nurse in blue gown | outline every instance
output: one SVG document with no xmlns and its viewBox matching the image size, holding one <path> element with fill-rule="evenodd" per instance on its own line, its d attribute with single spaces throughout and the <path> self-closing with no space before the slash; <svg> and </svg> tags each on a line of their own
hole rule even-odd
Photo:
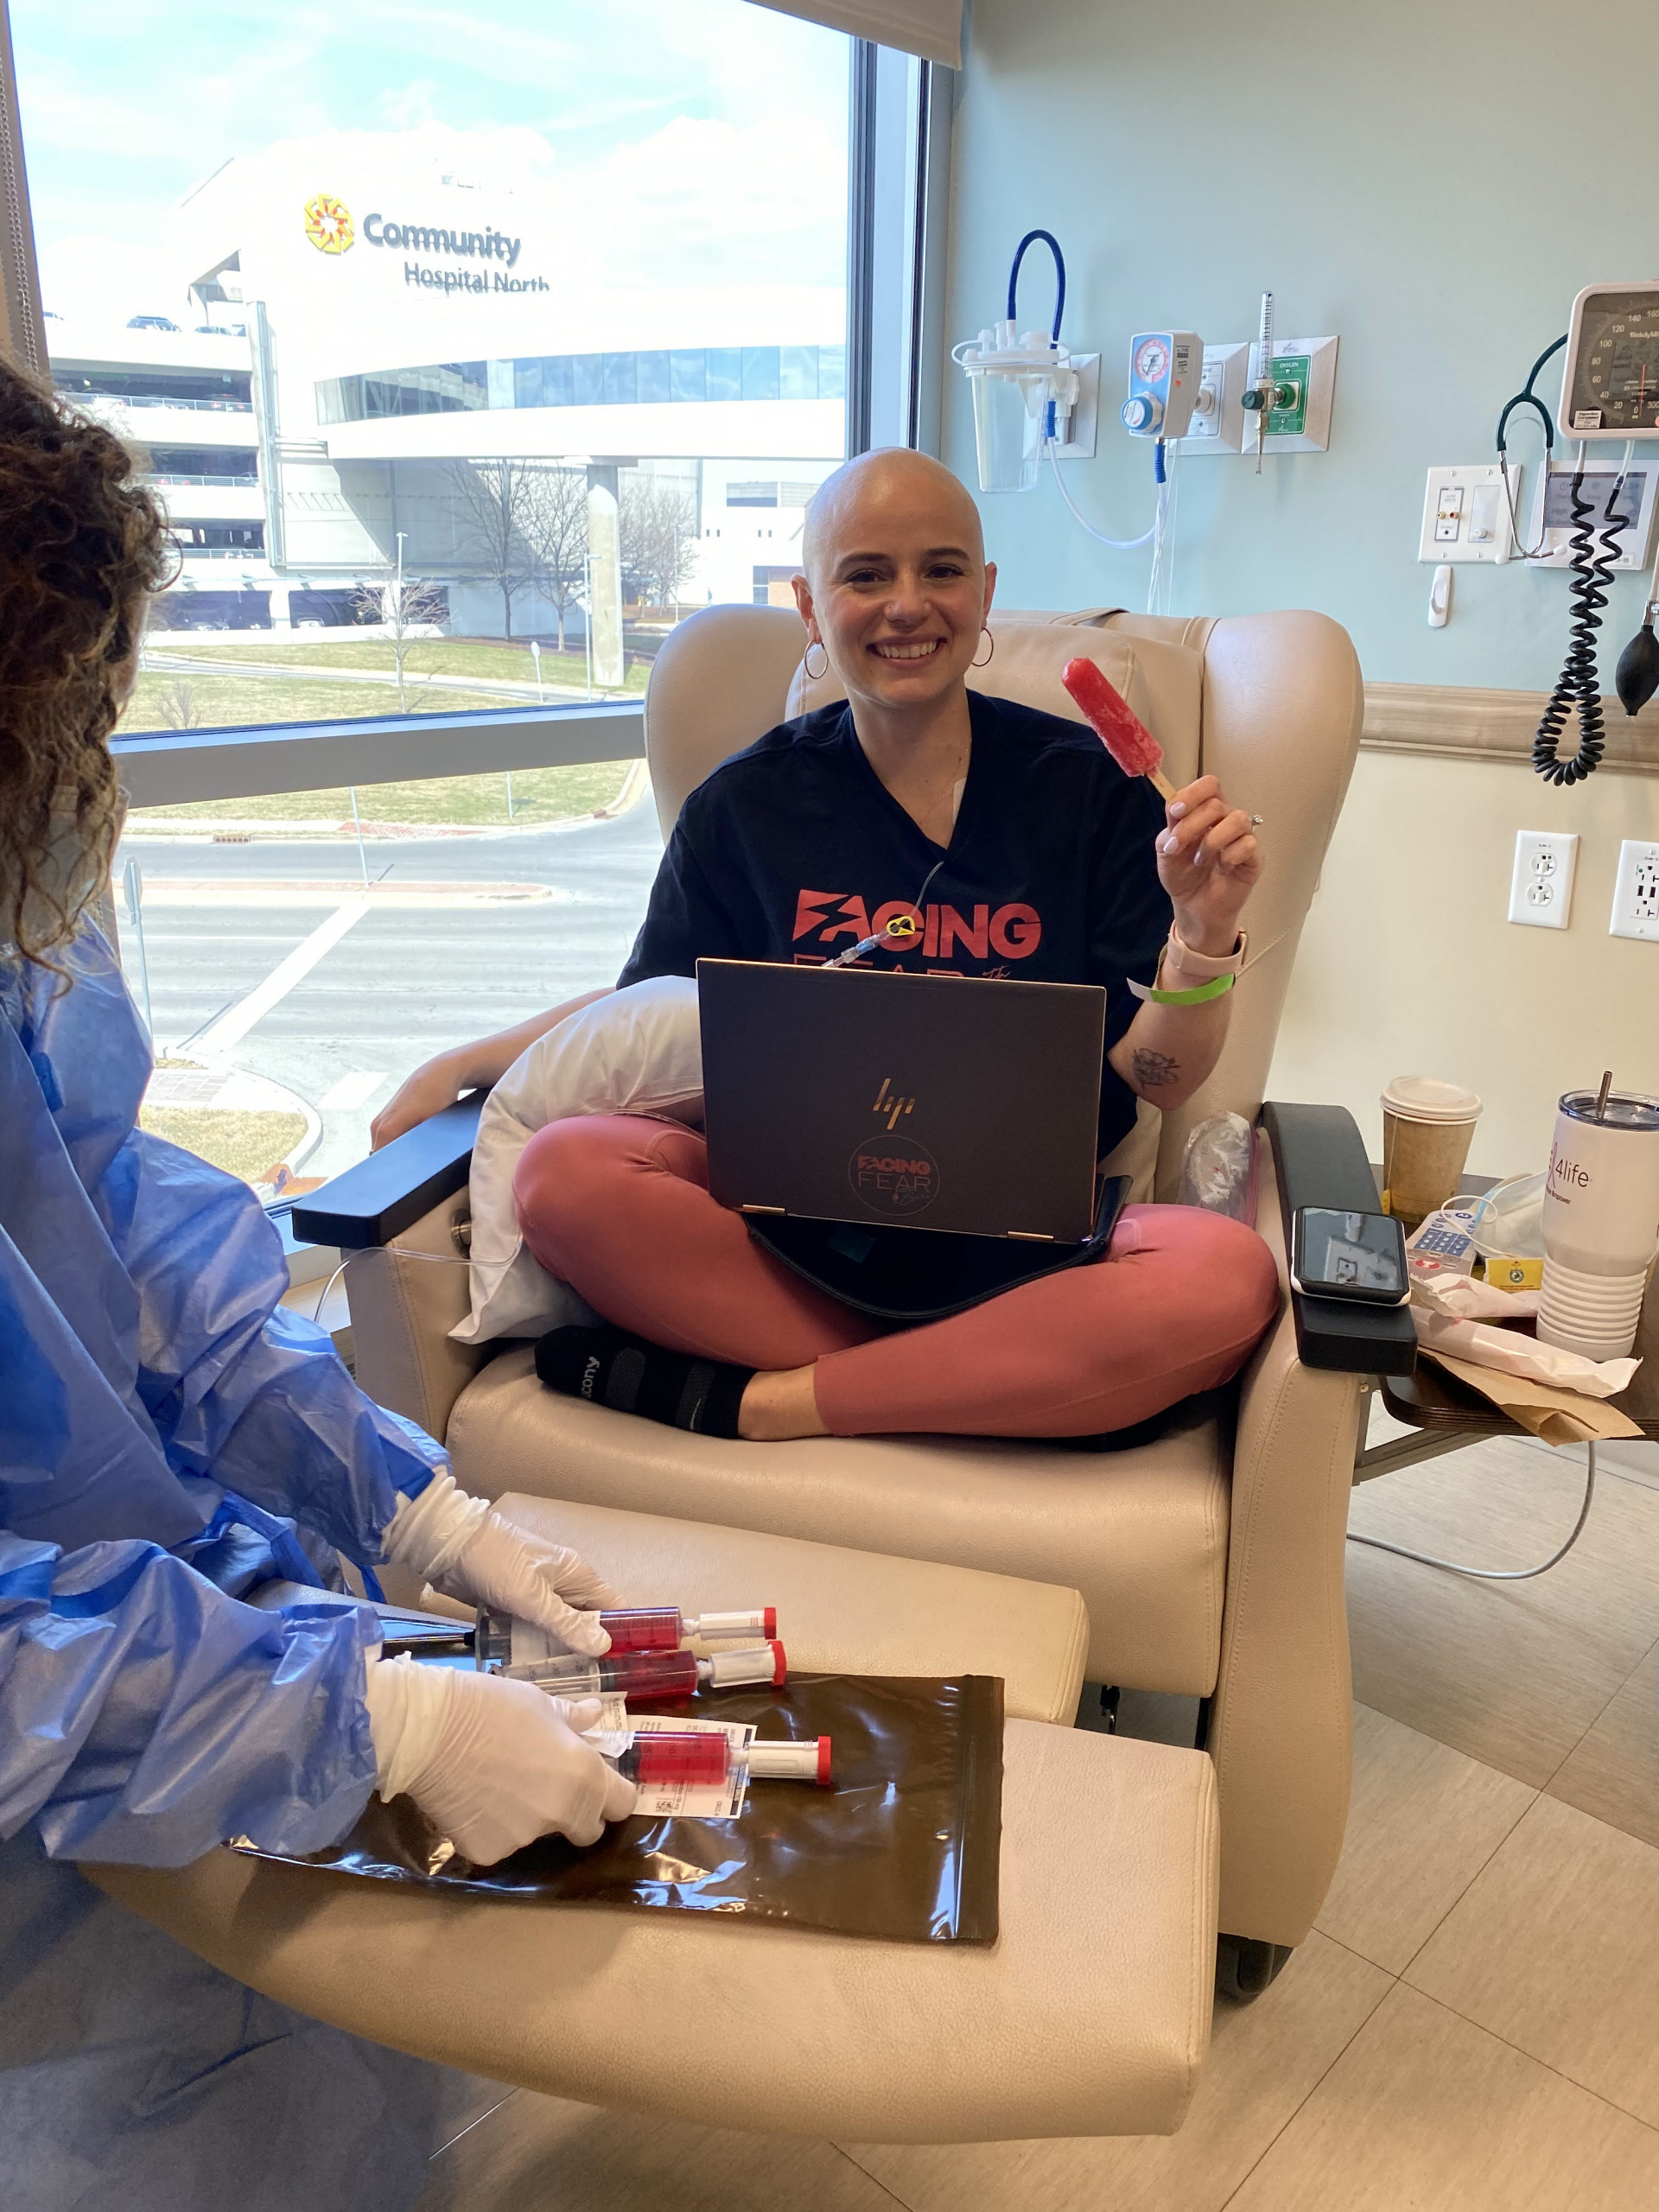
<svg viewBox="0 0 1659 2212">
<path fill-rule="evenodd" d="M 446 2087 L 437 2070 L 308 2020 L 232 1981 L 104 1897 L 76 1872 L 77 1859 L 178 1866 L 238 1835 L 285 1853 L 315 1850 L 347 1831 L 385 1770 L 364 1688 L 378 1646 L 372 1611 L 296 1603 L 272 1613 L 238 1601 L 270 1580 L 341 1588 L 338 1553 L 367 1567 L 394 1555 L 486 1599 L 528 1573 L 555 1618 L 606 1593 L 569 1554 L 525 1546 L 454 1486 L 437 1445 L 358 1391 L 325 1333 L 279 1305 L 289 1282 L 278 1238 L 247 1187 L 136 1126 L 152 1053 L 92 903 L 106 876 L 121 805 L 106 742 L 130 683 L 145 601 L 162 583 L 168 550 L 159 516 L 116 439 L 0 365 L 0 2198 L 11 2212 L 391 2212 L 419 2193 Z M 426 1553 L 389 1541 L 398 1519 L 426 1522 Z M 453 1559 L 475 1535 L 477 1572 Z M 527 1830 L 561 1825 L 543 1805 Z M 596 1754 L 566 1745 L 571 1771 Z"/>
</svg>

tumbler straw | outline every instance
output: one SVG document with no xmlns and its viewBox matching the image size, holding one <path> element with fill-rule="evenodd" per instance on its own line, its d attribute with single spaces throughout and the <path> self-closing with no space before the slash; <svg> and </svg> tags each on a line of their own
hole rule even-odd
<svg viewBox="0 0 1659 2212">
<path fill-rule="evenodd" d="M 1604 1071 L 1595 1111 L 1595 1118 L 1599 1123 L 1605 1121 L 1605 1109 L 1612 1079 L 1612 1070 Z"/>
</svg>

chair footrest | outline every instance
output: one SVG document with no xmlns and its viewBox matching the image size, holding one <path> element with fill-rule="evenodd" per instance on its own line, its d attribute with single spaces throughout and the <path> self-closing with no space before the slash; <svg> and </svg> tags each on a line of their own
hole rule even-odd
<svg viewBox="0 0 1659 2212">
<path fill-rule="evenodd" d="M 226 1971 L 303 2012 L 444 2064 L 566 2098 L 763 2133 L 869 2141 L 958 2141 L 1172 2133 L 1183 2119 L 1207 2047 L 1214 1980 L 1217 1830 L 1213 1768 L 1201 1753 L 1014 1720 L 1006 1727 L 1000 1938 L 992 1948 L 893 1944 L 689 1914 L 450 1897 L 219 1852 L 176 1873 L 111 1866 L 84 1871 L 111 1894 Z"/>
</svg>

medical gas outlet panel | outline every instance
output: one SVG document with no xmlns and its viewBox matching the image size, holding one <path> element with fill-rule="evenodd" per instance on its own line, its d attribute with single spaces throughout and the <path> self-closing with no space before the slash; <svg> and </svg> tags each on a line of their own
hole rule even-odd
<svg viewBox="0 0 1659 2212">
<path fill-rule="evenodd" d="M 1123 425 L 1134 435 L 1166 440 L 1179 439 L 1185 434 L 1199 390 L 1204 353 L 1203 340 L 1192 332 L 1139 333 L 1130 340 L 1128 393 L 1121 410 Z"/>
<path fill-rule="evenodd" d="M 1329 448 L 1338 340 L 1335 335 L 1270 340 L 1266 376 L 1258 368 L 1260 346 L 1245 340 L 1199 345 L 1197 388 L 1185 401 L 1181 429 L 1156 428 L 1130 417 L 1142 395 L 1160 397 L 1142 367 L 1142 352 L 1183 334 L 1143 334 L 1132 340 L 1128 398 L 1123 408 L 1124 423 L 1133 435 L 1163 436 L 1184 456 L 1204 454 L 1252 456 L 1326 451 Z"/>
</svg>

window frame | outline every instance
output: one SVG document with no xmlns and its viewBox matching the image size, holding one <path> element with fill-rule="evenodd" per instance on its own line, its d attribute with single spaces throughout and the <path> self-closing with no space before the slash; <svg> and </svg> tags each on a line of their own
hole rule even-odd
<svg viewBox="0 0 1659 2212">
<path fill-rule="evenodd" d="M 130 806 L 138 808 L 512 770 L 641 759 L 645 753 L 644 700 L 637 697 L 553 706 L 118 734 L 110 744 Z"/>
</svg>

